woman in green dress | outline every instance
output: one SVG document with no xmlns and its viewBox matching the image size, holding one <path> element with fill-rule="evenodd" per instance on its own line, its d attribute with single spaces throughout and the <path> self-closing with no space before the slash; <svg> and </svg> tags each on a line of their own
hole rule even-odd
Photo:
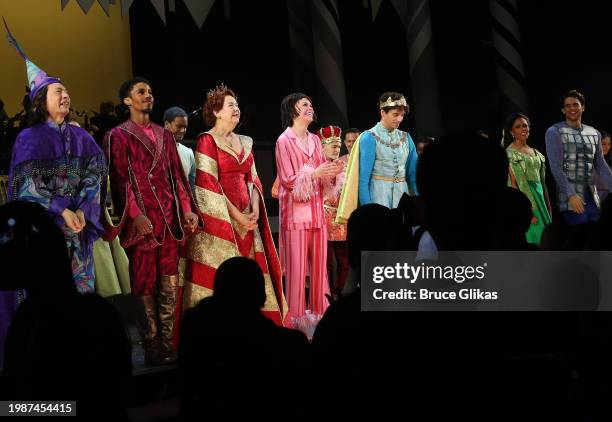
<svg viewBox="0 0 612 422">
<path fill-rule="evenodd" d="M 519 113 L 514 113 L 508 119 L 504 129 L 503 142 L 509 161 L 509 172 L 508 185 L 520 190 L 528 197 L 532 205 L 533 216 L 530 228 L 526 234 L 527 242 L 539 245 L 543 229 L 546 225 L 551 223 L 551 209 L 545 181 L 545 158 L 540 152 L 528 145 L 528 140 L 530 132 L 530 121 L 526 115 Z"/>
</svg>

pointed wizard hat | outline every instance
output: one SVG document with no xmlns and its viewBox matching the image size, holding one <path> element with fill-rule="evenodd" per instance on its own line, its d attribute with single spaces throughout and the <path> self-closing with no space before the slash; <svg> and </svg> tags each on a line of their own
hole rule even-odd
<svg viewBox="0 0 612 422">
<path fill-rule="evenodd" d="M 49 76 L 49 75 L 33 63 L 26 55 L 10 31 L 4 17 L 2 17 L 9 43 L 16 49 L 19 55 L 26 61 L 28 81 L 30 90 L 29 97 L 31 101 L 33 101 L 37 93 L 46 86 L 53 83 L 60 83 L 60 79 Z"/>
</svg>

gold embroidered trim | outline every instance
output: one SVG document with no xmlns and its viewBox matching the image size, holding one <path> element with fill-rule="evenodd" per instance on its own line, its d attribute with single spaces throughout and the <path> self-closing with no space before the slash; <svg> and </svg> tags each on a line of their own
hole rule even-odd
<svg viewBox="0 0 612 422">
<path fill-rule="evenodd" d="M 264 274 L 265 283 L 266 301 L 261 311 L 280 311 L 280 309 L 277 301 L 276 296 L 270 275 L 268 274 Z"/>
<path fill-rule="evenodd" d="M 186 258 L 185 258 L 179 258 L 178 269 L 178 287 L 184 287 L 186 283 L 187 260 Z"/>
<path fill-rule="evenodd" d="M 235 256 L 239 256 L 239 252 L 235 244 L 205 232 L 198 232 L 191 237 L 188 243 L 188 258 L 200 263 L 216 269 L 226 260 Z"/>
<path fill-rule="evenodd" d="M 203 299 L 212 296 L 214 290 L 189 282 L 185 285 L 184 297 L 185 299 L 183 305 L 184 309 L 191 308 L 195 306 Z"/>
<path fill-rule="evenodd" d="M 250 137 L 243 135 L 238 135 L 239 138 L 242 144 L 244 150 L 243 157 L 241 164 L 246 160 L 251 153 L 253 145 L 253 141 Z"/>
<path fill-rule="evenodd" d="M 239 164 L 241 164 L 247 159 L 250 154 L 252 150 L 253 140 L 249 137 L 244 135 L 240 135 L 236 134 L 239 139 L 243 149 L 242 160 L 240 160 L 236 152 L 223 142 L 222 142 L 210 131 L 205 132 L 212 136 L 215 143 L 219 149 L 226 152 L 236 159 Z"/>
<path fill-rule="evenodd" d="M 205 172 L 218 179 L 218 165 L 217 161 L 210 157 L 206 155 L 196 151 L 195 154 L 196 168 L 201 171 Z"/>
<path fill-rule="evenodd" d="M 263 242 L 260 235 L 259 230 L 255 230 L 254 233 L 254 249 L 256 253 L 265 253 Z"/>
<path fill-rule="evenodd" d="M 400 147 L 406 142 L 407 136 L 406 132 L 401 132 L 401 136 L 400 140 L 396 143 L 391 141 L 388 141 L 384 140 L 377 135 L 373 130 L 369 130 L 370 134 L 380 143 L 384 145 L 393 149 Z"/>
<path fill-rule="evenodd" d="M 404 182 L 406 181 L 405 177 L 401 177 L 393 176 L 393 177 L 377 175 L 372 175 L 371 178 L 375 180 L 387 181 L 388 182 L 399 183 Z"/>
<path fill-rule="evenodd" d="M 203 188 L 196 185 L 195 188 L 195 195 L 198 206 L 201 212 L 206 215 L 228 222 L 230 222 L 230 219 L 225 196 Z"/>
</svg>

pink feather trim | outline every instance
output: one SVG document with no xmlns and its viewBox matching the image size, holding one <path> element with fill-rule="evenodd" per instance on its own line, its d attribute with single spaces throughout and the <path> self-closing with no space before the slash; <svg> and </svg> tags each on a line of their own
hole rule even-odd
<svg viewBox="0 0 612 422">
<path fill-rule="evenodd" d="M 309 165 L 305 165 L 300 171 L 296 179 L 294 187 L 292 192 L 294 200 L 300 202 L 305 202 L 309 201 L 313 193 L 313 183 L 312 174 L 315 169 Z"/>
<path fill-rule="evenodd" d="M 345 172 L 343 171 L 334 178 L 327 177 L 322 179 L 324 197 L 329 204 L 333 206 L 337 206 L 343 187 L 345 180 Z"/>
</svg>

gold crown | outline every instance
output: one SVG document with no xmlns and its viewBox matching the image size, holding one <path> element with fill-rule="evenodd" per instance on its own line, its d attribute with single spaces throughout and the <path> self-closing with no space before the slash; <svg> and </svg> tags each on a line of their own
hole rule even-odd
<svg viewBox="0 0 612 422">
<path fill-rule="evenodd" d="M 403 98 L 403 96 L 398 100 L 393 101 L 391 97 L 388 97 L 386 101 L 381 103 L 380 106 L 381 110 L 382 108 L 393 107 L 401 107 L 399 106 L 407 107 L 407 103 L 404 96 Z"/>
<path fill-rule="evenodd" d="M 320 138 L 323 145 L 325 145 L 333 143 L 337 143 L 341 144 L 341 131 L 340 127 L 331 125 L 330 126 L 326 126 L 319 129 L 318 134 Z"/>
<path fill-rule="evenodd" d="M 321 138 L 321 141 L 323 145 L 331 144 L 332 143 L 336 143 L 341 144 L 342 142 L 340 137 L 332 137 L 334 136 L 327 138 Z"/>
</svg>

